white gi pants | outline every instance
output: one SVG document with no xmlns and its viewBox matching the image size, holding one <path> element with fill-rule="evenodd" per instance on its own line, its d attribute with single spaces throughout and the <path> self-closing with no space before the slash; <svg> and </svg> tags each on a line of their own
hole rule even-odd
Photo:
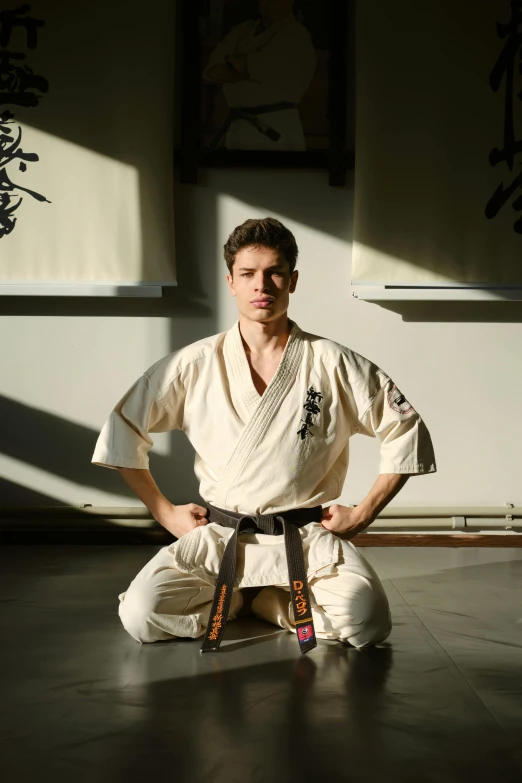
<svg viewBox="0 0 522 783">
<path fill-rule="evenodd" d="M 119 615 L 126 630 L 137 641 L 147 643 L 179 637 L 197 638 L 204 634 L 209 618 L 218 571 L 226 544 L 234 530 L 212 523 L 197 528 L 174 543 L 161 549 L 142 569 L 125 592 L 120 595 Z M 315 630 L 318 638 L 338 640 L 356 647 L 371 646 L 386 639 L 391 631 L 391 619 L 388 600 L 376 572 L 351 542 L 342 541 L 316 522 L 300 528 L 307 571 Z M 239 534 L 236 578 L 228 620 L 234 620 L 243 605 L 242 587 L 263 587 L 252 603 L 251 610 L 257 617 L 295 633 L 295 627 L 289 587 L 284 537 L 261 534 Z"/>
</svg>

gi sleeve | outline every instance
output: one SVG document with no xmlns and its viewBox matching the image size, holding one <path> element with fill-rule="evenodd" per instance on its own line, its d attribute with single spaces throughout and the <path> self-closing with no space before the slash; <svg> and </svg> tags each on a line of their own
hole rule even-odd
<svg viewBox="0 0 522 783">
<path fill-rule="evenodd" d="M 148 451 L 154 445 L 149 433 L 169 431 L 182 428 L 183 417 L 184 391 L 179 376 L 170 382 L 167 394 L 161 394 L 152 384 L 149 376 L 146 372 L 127 392 L 117 404 L 104 425 L 99 436 L 92 459 L 93 464 L 111 468 L 122 467 L 148 469 L 149 464 Z"/>
<path fill-rule="evenodd" d="M 233 27 L 217 45 L 210 55 L 209 60 L 203 72 L 203 77 L 209 79 L 208 74 L 214 66 L 220 63 L 224 63 L 227 56 L 235 54 L 237 51 L 239 40 L 239 34 L 241 25 Z"/>
<path fill-rule="evenodd" d="M 381 455 L 379 473 L 402 474 L 421 474 L 437 472 L 432 441 L 424 421 L 391 379 L 380 369 L 372 365 L 372 383 L 374 394 L 363 404 L 364 395 L 358 397 L 362 404 L 359 411 L 359 433 L 373 437 L 377 437 L 380 442 L 380 451 Z"/>
</svg>

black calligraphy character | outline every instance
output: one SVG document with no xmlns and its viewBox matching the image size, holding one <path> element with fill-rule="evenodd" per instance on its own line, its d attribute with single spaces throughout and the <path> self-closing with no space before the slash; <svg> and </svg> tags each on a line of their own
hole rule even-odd
<svg viewBox="0 0 522 783">
<path fill-rule="evenodd" d="M 319 405 L 316 403 L 323 399 L 323 395 L 311 386 L 307 392 L 307 399 L 303 407 L 306 412 L 307 410 L 306 418 L 301 420 L 303 425 L 297 434 L 301 436 L 301 440 L 304 440 L 309 435 L 313 436 L 310 427 L 314 426 L 314 418 L 320 411 Z"/>
<path fill-rule="evenodd" d="M 312 385 L 308 390 L 307 393 L 307 399 L 310 399 L 314 401 L 317 400 L 320 402 L 322 400 L 323 396 L 320 392 L 316 391 Z"/>
<path fill-rule="evenodd" d="M 497 23 L 497 31 L 499 37 L 506 40 L 502 51 L 490 75 L 489 82 L 494 92 L 498 91 L 505 76 L 504 139 L 504 145 L 502 149 L 495 147 L 491 150 L 489 157 L 490 164 L 494 166 L 504 161 L 512 172 L 516 156 L 522 152 L 522 139 L 516 140 L 514 117 L 514 80 L 517 56 L 521 61 L 518 65 L 518 71 L 522 74 L 522 33 L 520 29 L 522 22 L 522 0 L 511 0 L 511 20 L 505 24 Z M 485 214 L 488 219 L 495 217 L 517 189 L 522 186 L 522 179 L 520 174 L 507 187 L 501 182 L 487 203 L 485 210 Z M 518 211 L 522 209 L 522 198 L 518 197 L 512 204 L 513 208 Z M 518 233 L 522 233 L 522 217 L 514 223 L 514 230 Z M 522 90 L 516 96 L 522 100 Z"/>
<path fill-rule="evenodd" d="M 32 107 L 37 106 L 41 96 L 30 91 L 35 90 L 39 93 L 46 93 L 49 87 L 48 82 L 45 78 L 37 75 L 24 63 L 19 62 L 25 60 L 25 55 L 21 53 L 7 50 L 14 28 L 25 27 L 27 46 L 31 49 L 35 49 L 37 44 L 37 30 L 44 25 L 44 21 L 29 17 L 23 17 L 30 9 L 30 5 L 24 5 L 17 9 L 0 11 L 0 103 L 20 105 L 26 107 Z"/>
<path fill-rule="evenodd" d="M 514 156 L 522 151 L 522 140 L 516 141 L 515 136 L 513 103 L 514 81 L 514 75 L 517 55 L 520 55 L 522 44 L 522 34 L 519 30 L 522 20 L 522 0 L 511 0 L 512 19 L 506 24 L 497 23 L 498 36 L 506 40 L 504 47 L 490 75 L 489 82 L 492 89 L 497 92 L 505 75 L 506 82 L 504 128 L 504 148 L 500 149 L 496 147 L 491 151 L 489 159 L 492 166 L 502 161 L 506 161 L 510 170 L 513 171 Z M 516 96 L 522 98 L 522 91 Z"/>
<path fill-rule="evenodd" d="M 301 440 L 305 440 L 307 436 L 308 435 L 312 435 L 311 431 L 308 428 L 306 422 L 303 422 L 303 426 L 301 428 L 297 433 L 301 438 Z"/>
<path fill-rule="evenodd" d="M 24 107 L 34 107 L 38 105 L 42 94 L 48 92 L 49 84 L 45 78 L 36 74 L 25 62 L 25 55 L 19 52 L 7 50 L 17 46 L 12 40 L 15 30 L 25 31 L 25 42 L 29 49 L 36 49 L 38 29 L 44 26 L 44 22 L 27 15 L 31 7 L 25 4 L 16 9 L 0 11 L 0 105 L 12 104 Z M 18 163 L 19 172 L 27 172 L 27 163 L 39 161 L 38 154 L 24 152 L 21 145 L 22 129 L 19 125 L 15 135 L 10 127 L 14 116 L 8 111 L 4 111 L 0 116 L 0 238 L 12 232 L 16 224 L 14 213 L 22 203 L 23 197 L 17 191 L 21 191 L 41 202 L 50 203 L 43 195 L 12 182 L 9 176 L 7 168 L 9 164 Z"/>
<path fill-rule="evenodd" d="M 25 55 L 11 52 L 7 50 L 0 50 L 0 104 L 13 104 L 25 107 L 34 107 L 38 105 L 41 95 L 30 91 L 35 90 L 39 93 L 48 93 L 49 86 L 48 81 L 43 77 L 37 75 L 26 65 L 18 65 L 15 61 L 25 60 Z"/>
<path fill-rule="evenodd" d="M 4 111 L 0 116 L 0 238 L 10 233 L 14 229 L 16 222 L 13 214 L 22 202 L 23 198 L 16 193 L 16 202 L 11 194 L 16 190 L 23 191 L 40 201 L 48 201 L 45 197 L 35 192 L 12 183 L 8 176 L 6 166 L 17 159 L 19 163 L 19 169 L 23 172 L 27 170 L 26 162 L 38 162 L 38 156 L 34 153 L 25 153 L 20 146 L 21 142 L 22 129 L 18 127 L 17 138 L 12 137 L 12 131 L 9 126 L 13 124 L 13 114 L 9 111 Z"/>
<path fill-rule="evenodd" d="M 0 191 L 4 192 L 9 191 L 21 190 L 27 193 L 37 200 L 41 202 L 45 202 L 50 203 L 43 195 L 39 194 L 34 191 L 15 184 L 11 182 L 4 168 L 0 169 Z"/>
<path fill-rule="evenodd" d="M 0 193 L 0 238 L 11 233 L 15 226 L 17 219 L 12 217 L 12 213 L 17 209 L 23 199 L 20 196 L 17 202 L 11 205 L 11 197 L 6 193 Z"/>
<path fill-rule="evenodd" d="M 40 202 L 45 202 L 50 203 L 43 195 L 31 190 L 12 183 L 7 174 L 5 168 L 0 168 L 0 238 L 14 230 L 13 229 L 17 220 L 12 218 L 12 214 L 20 205 L 23 199 L 17 193 L 18 201 L 12 204 L 12 198 L 8 193 L 18 190 L 24 191 Z"/>
<path fill-rule="evenodd" d="M 0 115 L 0 166 L 4 167 L 15 159 L 19 159 L 21 161 L 19 165 L 20 170 L 25 171 L 27 167 L 24 162 L 37 162 L 39 159 L 35 153 L 24 153 L 20 146 L 22 133 L 22 129 L 19 125 L 17 139 L 13 139 L 11 135 L 11 129 L 7 126 L 12 123 L 13 115 L 7 111 Z"/>
<path fill-rule="evenodd" d="M 310 412 L 305 419 L 301 419 L 303 426 L 298 432 L 297 434 L 300 435 L 302 440 L 304 440 L 308 434 L 309 435 L 314 436 L 309 427 L 313 426 L 313 416 Z"/>
<path fill-rule="evenodd" d="M 507 203 L 509 199 L 518 188 L 522 189 L 522 172 L 513 181 L 510 185 L 504 188 L 503 183 L 499 185 L 489 200 L 485 212 L 486 216 L 490 219 L 496 216 L 502 207 Z M 522 211 L 522 194 L 512 204 L 513 210 Z M 522 233 L 522 216 L 514 224 L 513 228 L 518 233 Z"/>
<path fill-rule="evenodd" d="M 25 27 L 27 39 L 27 45 L 29 49 L 35 49 L 37 44 L 37 28 L 44 26 L 44 21 L 29 17 L 21 18 L 32 9 L 29 5 L 24 5 L 16 9 L 0 11 L 0 47 L 4 48 L 8 46 L 10 41 L 11 35 L 14 27 Z"/>
<path fill-rule="evenodd" d="M 320 410 L 319 406 L 314 402 L 313 401 L 309 401 L 304 404 L 303 407 L 305 410 L 310 412 L 314 414 L 319 414 Z"/>
</svg>

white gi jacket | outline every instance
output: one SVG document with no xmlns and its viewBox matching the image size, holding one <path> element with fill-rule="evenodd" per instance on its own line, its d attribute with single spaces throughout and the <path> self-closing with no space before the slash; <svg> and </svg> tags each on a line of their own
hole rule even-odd
<svg viewBox="0 0 522 783">
<path fill-rule="evenodd" d="M 226 56 L 236 54 L 246 55 L 250 80 L 224 84 L 223 91 L 229 108 L 267 105 L 282 102 L 299 103 L 310 84 L 316 67 L 316 54 L 307 29 L 291 15 L 261 32 L 257 20 L 250 20 L 232 28 L 212 53 L 204 73 L 205 76 L 216 64 L 224 62 Z M 282 135 L 276 143 L 260 132 L 249 122 L 242 120 L 234 120 L 226 136 L 226 148 L 239 149 L 306 150 L 305 141 L 298 109 L 291 108 L 287 110 L 264 113 L 258 117 L 261 121 Z"/>
<path fill-rule="evenodd" d="M 194 471 L 200 482 L 200 496 L 208 503 L 240 513 L 276 513 L 293 508 L 328 504 L 340 495 L 347 472 L 349 457 L 349 439 L 357 433 L 379 438 L 381 455 L 379 473 L 421 474 L 437 471 L 431 439 L 423 421 L 385 372 L 364 357 L 331 340 L 302 331 L 295 322 L 290 321 L 291 331 L 277 370 L 262 396 L 254 387 L 237 320 L 230 330 L 195 342 L 163 358 L 146 371 L 117 404 L 100 433 L 92 462 L 109 467 L 149 468 L 147 452 L 153 444 L 150 433 L 180 429 L 185 432 L 196 452 Z"/>
</svg>

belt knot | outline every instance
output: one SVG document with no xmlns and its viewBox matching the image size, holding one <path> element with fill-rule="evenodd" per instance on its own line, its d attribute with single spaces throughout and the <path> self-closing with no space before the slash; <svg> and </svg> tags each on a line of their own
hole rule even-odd
<svg viewBox="0 0 522 783">
<path fill-rule="evenodd" d="M 270 513 L 271 514 L 261 514 L 254 517 L 257 527 L 264 533 L 271 535 L 283 535 L 284 531 L 283 522 L 281 517 Z"/>
</svg>

